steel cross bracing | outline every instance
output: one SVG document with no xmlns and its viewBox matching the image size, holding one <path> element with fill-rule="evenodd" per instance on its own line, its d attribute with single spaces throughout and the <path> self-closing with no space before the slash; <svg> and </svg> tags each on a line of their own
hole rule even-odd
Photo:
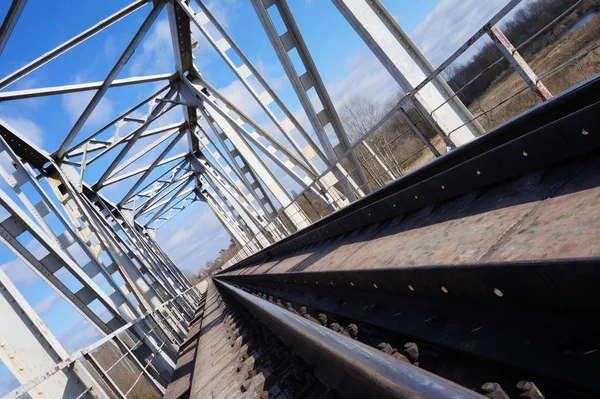
<svg viewBox="0 0 600 399">
<path fill-rule="evenodd" d="M 406 109 L 411 105 L 450 149 L 469 142 L 484 131 L 439 74 L 486 33 L 534 93 L 543 101 L 553 97 L 496 24 L 521 1 L 512 0 L 443 64 L 435 70 L 379 0 L 331 0 L 406 94 L 389 112 L 360 139 L 351 142 L 287 0 L 250 0 L 304 112 L 309 126 L 303 125 L 202 0 L 137 0 L 0 79 L 1 91 L 134 12 L 147 14 L 103 81 L 0 92 L 0 102 L 86 91 L 95 93 L 69 131 L 52 133 L 64 139 L 50 155 L 26 140 L 23 135 L 3 122 L 0 126 L 0 153 L 10 162 L 0 165 L 0 174 L 10 190 L 0 192 L 0 204 L 10 216 L 0 223 L 0 240 L 88 321 L 120 348 L 128 352 L 157 390 L 164 391 L 164 379 L 173 370 L 176 345 L 182 342 L 201 296 L 155 241 L 156 230 L 198 200 L 208 206 L 241 249 L 232 262 L 239 261 L 287 237 L 372 192 L 377 178 L 392 181 L 402 176 L 366 140 L 396 112 L 435 158 L 441 152 L 427 139 Z M 265 129 L 211 84 L 194 63 L 192 50 L 201 40 L 191 32 L 199 32 L 258 103 L 273 129 Z M 167 13 L 173 47 L 174 71 L 148 76 L 117 78 L 164 9 Z M 84 353 L 53 382 L 53 387 L 37 377 L 37 368 L 22 370 L 18 359 L 7 365 L 20 382 L 40 388 L 35 397 L 53 397 L 49 392 L 71 392 L 74 381 L 87 387 L 81 395 L 107 396 L 78 363 L 85 358 L 118 396 L 125 396 L 90 354 Z M 159 89 L 96 131 L 83 136 L 83 127 L 110 88 L 127 86 L 133 89 L 150 82 L 162 82 Z M 24 335 L 32 332 L 39 318 L 2 273 L 3 316 Z M 49 333 L 26 338 L 44 360 L 40 366 L 67 359 Z M 23 0 L 13 0 L 0 30 L 0 56 L 27 2 Z M 140 358 L 114 333 L 124 328 L 138 338 L 138 345 L 146 348 L 147 358 Z M 46 253 L 40 257 L 18 240 L 26 232 Z M 164 123 L 164 116 L 181 106 L 185 118 L 175 123 Z M 120 197 L 113 203 L 104 196 L 101 190 L 120 184 Z M 365 153 L 381 173 L 378 177 L 358 158 Z M 3 332 L 3 322 L 0 334 L 16 352 L 19 344 Z M 65 274 L 81 286 L 75 291 L 64 283 Z M 280 35 L 274 23 L 275 16 L 283 22 L 285 32 Z M 299 55 L 300 64 L 292 63 L 291 51 Z M 0 355 L 4 360 L 9 350 L 0 345 Z M 107 293 L 94 278 L 106 281 Z M 308 93 L 313 90 L 316 96 L 314 103 Z M 75 246 L 82 255 L 73 256 Z"/>
</svg>

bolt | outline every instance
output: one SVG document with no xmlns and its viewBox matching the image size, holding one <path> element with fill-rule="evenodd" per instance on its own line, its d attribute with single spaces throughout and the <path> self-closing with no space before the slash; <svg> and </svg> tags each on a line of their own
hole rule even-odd
<svg viewBox="0 0 600 399">
<path fill-rule="evenodd" d="M 508 395 L 506 394 L 498 383 L 491 382 L 487 382 L 482 385 L 481 389 L 483 390 L 485 396 L 491 399 L 510 399 Z"/>
<path fill-rule="evenodd" d="M 328 322 L 327 315 L 323 313 L 319 313 L 318 315 L 318 319 L 323 326 L 327 326 L 327 320 Z"/>
<path fill-rule="evenodd" d="M 391 344 L 385 342 L 381 342 L 378 346 L 379 349 L 383 352 L 389 355 L 391 355 L 397 352 L 397 350 L 390 345 Z"/>
<path fill-rule="evenodd" d="M 520 381 L 516 386 L 522 393 L 518 397 L 529 399 L 544 399 L 543 395 L 534 383 L 529 381 Z"/>
<path fill-rule="evenodd" d="M 419 352 L 417 344 L 413 342 L 408 342 L 404 344 L 404 351 L 408 356 L 408 357 L 414 365 L 418 366 L 419 354 Z"/>
<path fill-rule="evenodd" d="M 351 337 L 356 340 L 358 336 L 358 327 L 357 325 L 352 323 L 353 324 L 349 324 L 347 330 Z"/>
</svg>

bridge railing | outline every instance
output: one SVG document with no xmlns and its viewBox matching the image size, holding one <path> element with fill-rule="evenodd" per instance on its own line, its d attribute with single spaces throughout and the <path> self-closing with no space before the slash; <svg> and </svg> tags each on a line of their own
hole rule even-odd
<svg viewBox="0 0 600 399">
<path fill-rule="evenodd" d="M 512 0 L 419 84 L 405 94 L 369 129 L 350 146 L 338 159 L 336 163 L 325 170 L 311 185 L 295 196 L 290 204 L 279 209 L 274 217 L 275 221 L 264 227 L 263 232 L 276 228 L 275 223 L 288 225 L 286 218 L 303 218 L 308 224 L 312 224 L 368 194 L 387 185 L 452 150 L 458 145 L 453 135 L 466 125 L 476 126 L 483 134 L 553 97 L 547 86 L 554 86 L 558 93 L 596 74 L 594 69 L 588 77 L 584 71 L 578 81 L 565 82 L 561 73 L 597 51 L 600 43 L 596 38 L 573 54 L 554 65 L 538 60 L 534 69 L 541 69 L 539 76 L 519 52 L 552 30 L 582 4 L 584 0 L 574 2 L 552 20 L 516 46 L 507 39 L 501 27 L 521 5 L 521 0 Z M 451 77 L 466 58 L 472 57 L 477 50 L 490 43 L 494 44 L 498 51 L 497 59 L 483 67 L 470 79 L 450 89 L 451 96 L 426 113 L 422 107 L 416 106 L 418 97 L 427 89 L 429 84 L 440 77 Z M 493 101 L 485 101 L 482 96 L 470 101 L 469 110 L 472 114 L 471 118 L 445 132 L 433 121 L 433 117 L 440 108 L 457 97 L 464 100 L 465 91 L 473 84 L 502 63 L 506 63 L 506 70 L 500 75 L 504 82 L 496 83 L 483 94 L 496 90 Z M 256 237 L 244 244 L 234 256 L 224 264 L 224 269 L 229 267 L 264 248 Z M 324 177 L 336 169 L 346 176 L 334 185 L 324 185 Z M 333 204 L 325 204 L 313 194 L 315 188 L 325 196 L 333 199 Z M 353 184 L 358 174 L 358 167 L 368 179 L 359 185 Z M 362 164 L 355 168 L 349 168 L 351 157 L 358 158 Z M 341 190 L 345 179 L 352 188 L 350 192 Z M 568 35 L 569 31 L 554 43 L 557 43 Z M 505 84 L 503 90 L 495 89 L 501 84 Z M 288 235 L 296 232 L 292 229 Z"/>
<path fill-rule="evenodd" d="M 98 388 L 114 394 L 120 399 L 131 397 L 158 397 L 164 394 L 170 376 L 159 372 L 160 368 L 156 361 L 156 353 L 152 353 L 144 359 L 139 355 L 145 340 L 152 338 L 152 333 L 158 326 L 154 327 L 141 335 L 135 329 L 139 324 L 157 317 L 163 318 L 175 316 L 177 309 L 176 299 L 192 292 L 196 287 L 190 287 L 179 295 L 151 310 L 91 344 L 70 354 L 45 372 L 22 384 L 5 395 L 0 399 L 15 399 L 32 392 L 44 393 L 44 383 L 50 383 L 55 378 L 63 378 L 63 371 L 86 364 L 86 371 L 78 371 L 79 375 L 87 372 L 91 374 L 92 379 L 88 381 L 82 380 L 84 386 L 79 386 L 80 392 L 78 398 L 91 394 L 95 397 L 103 397 L 101 393 L 96 391 Z M 180 345 L 183 341 L 185 332 L 172 331 L 175 335 L 175 344 Z M 159 351 L 166 350 L 165 346 L 169 343 L 165 341 L 159 344 Z M 111 351 L 110 356 L 104 356 Z"/>
</svg>

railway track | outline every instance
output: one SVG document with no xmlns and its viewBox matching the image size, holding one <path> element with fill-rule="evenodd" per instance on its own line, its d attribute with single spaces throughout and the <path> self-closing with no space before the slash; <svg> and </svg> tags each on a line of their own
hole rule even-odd
<svg viewBox="0 0 600 399">
<path fill-rule="evenodd" d="M 285 239 L 241 261 L 212 278 L 201 323 L 196 335 L 195 363 L 188 368 L 190 398 L 318 398 L 322 397 L 433 398 L 600 398 L 600 350 L 597 339 L 600 328 L 600 284 L 597 219 L 600 188 L 599 80 L 595 78 L 527 113 L 496 130 Z"/>
</svg>

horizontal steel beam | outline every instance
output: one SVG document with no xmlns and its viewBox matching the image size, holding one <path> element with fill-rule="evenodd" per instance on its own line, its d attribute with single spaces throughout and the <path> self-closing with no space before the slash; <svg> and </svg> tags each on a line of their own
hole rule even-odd
<svg viewBox="0 0 600 399">
<path fill-rule="evenodd" d="M 86 30 L 75 36 L 34 60 L 7 76 L 0 80 L 0 89 L 4 88 L 44 65 L 48 62 L 64 53 L 98 33 L 147 4 L 151 0 L 137 0 L 103 20 Z"/>
<path fill-rule="evenodd" d="M 102 86 L 102 82 L 92 82 L 90 83 L 85 83 L 50 87 L 22 90 L 3 92 L 0 93 L 0 102 L 7 101 L 48 96 L 86 91 L 97 90 Z M 175 76 L 171 74 L 159 74 L 154 75 L 116 79 L 108 87 L 119 87 L 165 80 L 170 80 Z"/>
</svg>

